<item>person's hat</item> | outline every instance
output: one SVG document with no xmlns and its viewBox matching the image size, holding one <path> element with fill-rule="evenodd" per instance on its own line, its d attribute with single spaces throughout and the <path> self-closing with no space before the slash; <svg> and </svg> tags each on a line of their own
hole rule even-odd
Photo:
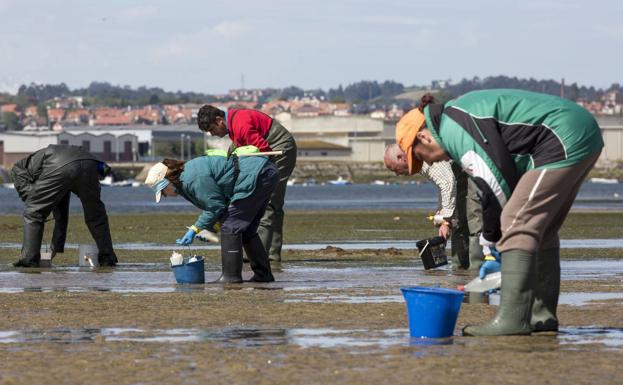
<svg viewBox="0 0 623 385">
<path fill-rule="evenodd" d="M 396 143 L 400 146 L 401 150 L 407 154 L 409 173 L 411 175 L 421 170 L 423 161 L 414 158 L 412 150 L 415 143 L 417 133 L 424 126 L 425 120 L 425 115 L 417 108 L 410 111 L 399 120 L 396 126 Z"/>
<path fill-rule="evenodd" d="M 162 191 L 171 182 L 165 177 L 169 168 L 164 164 L 160 162 L 151 167 L 149 171 L 147 177 L 145 181 L 145 185 L 149 186 L 155 193 L 156 202 L 160 202 Z"/>
</svg>

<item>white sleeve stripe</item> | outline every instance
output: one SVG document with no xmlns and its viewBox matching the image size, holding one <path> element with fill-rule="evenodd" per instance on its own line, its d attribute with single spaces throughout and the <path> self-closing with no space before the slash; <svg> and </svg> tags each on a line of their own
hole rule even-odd
<svg viewBox="0 0 623 385">
<path fill-rule="evenodd" d="M 500 183 L 490 168 L 485 161 L 479 154 L 472 150 L 465 153 L 461 158 L 461 164 L 468 174 L 473 177 L 478 177 L 484 180 L 489 186 L 496 197 L 501 207 L 505 206 L 507 199 Z"/>
<path fill-rule="evenodd" d="M 522 206 L 516 213 L 511 223 L 508 227 L 504 232 L 508 232 L 514 225 L 519 217 L 523 212 L 527 206 L 533 199 L 547 171 L 547 169 L 542 169 L 537 181 L 533 187 L 526 202 Z"/>
</svg>

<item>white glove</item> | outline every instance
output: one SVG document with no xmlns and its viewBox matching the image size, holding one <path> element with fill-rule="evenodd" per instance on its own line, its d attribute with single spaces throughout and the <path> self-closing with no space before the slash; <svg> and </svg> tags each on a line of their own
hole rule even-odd
<svg viewBox="0 0 623 385">
<path fill-rule="evenodd" d="M 480 234 L 479 241 L 479 243 L 482 247 L 483 251 L 483 255 L 491 255 L 491 247 L 495 247 L 495 242 L 488 241 L 488 240 L 484 238 L 482 234 Z"/>
<path fill-rule="evenodd" d="M 436 226 L 440 226 L 444 224 L 446 222 L 443 216 L 439 214 L 437 214 L 433 216 L 433 225 Z"/>
<path fill-rule="evenodd" d="M 195 237 L 200 240 L 205 242 L 212 243 L 219 243 L 220 241 L 216 233 L 210 231 L 204 229 L 204 230 L 200 231 Z"/>
</svg>

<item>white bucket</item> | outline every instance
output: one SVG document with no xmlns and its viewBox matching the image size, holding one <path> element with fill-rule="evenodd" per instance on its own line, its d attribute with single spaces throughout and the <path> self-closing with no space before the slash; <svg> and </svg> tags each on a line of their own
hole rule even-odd
<svg viewBox="0 0 623 385">
<path fill-rule="evenodd" d="M 99 251 L 96 245 L 88 244 L 86 245 L 79 245 L 78 253 L 79 261 L 79 266 L 94 267 L 99 266 L 99 262 L 98 257 Z"/>
</svg>

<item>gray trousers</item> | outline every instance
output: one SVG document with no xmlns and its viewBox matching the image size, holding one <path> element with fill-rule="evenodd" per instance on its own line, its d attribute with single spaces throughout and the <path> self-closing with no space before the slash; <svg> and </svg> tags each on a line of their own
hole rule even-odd
<svg viewBox="0 0 623 385">
<path fill-rule="evenodd" d="M 279 181 L 274 191 L 271 196 L 267 207 L 258 229 L 258 234 L 270 258 L 277 261 L 281 260 L 281 254 L 283 239 L 284 204 L 287 182 L 296 164 L 297 152 L 296 144 L 291 134 L 278 122 L 274 121 L 268 134 L 266 139 L 273 150 L 282 150 L 285 154 L 270 158 L 277 167 L 279 171 Z"/>
<path fill-rule="evenodd" d="M 501 217 L 502 237 L 497 243 L 497 249 L 501 252 L 517 249 L 533 253 L 543 250 L 550 250 L 559 248 L 559 240 L 558 233 L 586 176 L 592 168 L 600 154 L 600 150 L 576 164 L 569 167 L 554 169 L 539 169 L 526 172 L 520 179 L 511 196 L 502 211 Z"/>
</svg>

